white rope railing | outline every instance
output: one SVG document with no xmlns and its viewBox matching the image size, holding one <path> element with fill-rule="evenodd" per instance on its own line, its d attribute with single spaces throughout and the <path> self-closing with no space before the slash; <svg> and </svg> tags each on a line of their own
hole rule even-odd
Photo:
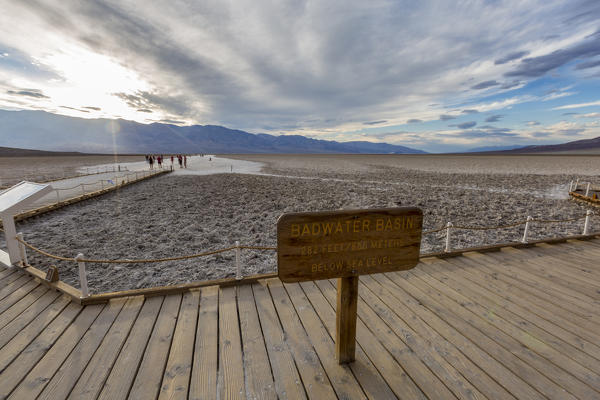
<svg viewBox="0 0 600 400">
<path fill-rule="evenodd" d="M 89 293 L 87 281 L 86 263 L 127 264 L 157 263 L 162 262 L 192 259 L 221 253 L 229 251 L 235 251 L 236 279 L 240 280 L 244 278 L 243 270 L 241 250 L 277 251 L 277 247 L 263 246 L 256 246 L 240 245 L 239 241 L 236 241 L 234 246 L 187 255 L 150 259 L 130 259 L 122 260 L 100 259 L 87 259 L 80 253 L 75 257 L 67 257 L 55 255 L 40 249 L 28 243 L 23 239 L 23 235 L 19 233 L 16 238 L 19 243 L 22 258 L 27 265 L 27 257 L 26 250 L 27 248 L 43 256 L 56 260 L 77 263 L 81 291 L 83 297 L 87 297 Z M 505 229 L 518 226 L 525 224 L 524 234 L 521 243 L 527 243 L 530 229 L 533 222 L 542 223 L 560 223 L 571 222 L 585 219 L 582 234 L 585 236 L 590 235 L 591 217 L 594 213 L 589 209 L 584 216 L 560 220 L 549 220 L 535 219 L 529 215 L 526 220 L 507 225 L 486 227 L 453 225 L 450 221 L 443 227 L 422 232 L 423 236 L 445 230 L 445 243 L 444 252 L 451 252 L 451 229 L 470 230 L 475 230 L 479 231 Z"/>
</svg>

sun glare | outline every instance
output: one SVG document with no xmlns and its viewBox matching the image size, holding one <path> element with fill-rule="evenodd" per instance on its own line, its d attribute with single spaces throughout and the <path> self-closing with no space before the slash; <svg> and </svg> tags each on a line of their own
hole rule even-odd
<svg viewBox="0 0 600 400">
<path fill-rule="evenodd" d="M 152 87 L 135 72 L 123 66 L 109 57 L 101 54 L 95 53 L 83 48 L 70 48 L 57 53 L 50 54 L 39 59 L 38 61 L 56 71 L 63 79 L 59 81 L 53 81 L 45 91 L 52 99 L 54 104 L 79 109 L 86 106 L 99 107 L 101 111 L 90 110 L 87 116 L 92 117 L 104 116 L 113 117 L 117 116 L 132 120 L 145 121 L 149 114 L 138 112 L 136 108 L 129 105 L 122 99 L 114 95 L 118 93 L 133 94 L 140 91 L 150 91 Z M 72 110 L 77 116 L 86 117 L 82 113 Z M 61 112 L 69 113 L 68 109 Z"/>
</svg>

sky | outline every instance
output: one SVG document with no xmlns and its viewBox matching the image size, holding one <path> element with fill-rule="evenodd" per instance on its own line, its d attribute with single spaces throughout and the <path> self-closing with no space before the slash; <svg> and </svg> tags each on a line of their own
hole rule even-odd
<svg viewBox="0 0 600 400">
<path fill-rule="evenodd" d="M 600 0 L 436 1 L 284 1 L 243 0 L 167 1 L 78 1 L 0 0 L 0 110 L 31 109 L 84 118 L 121 118 L 144 123 L 160 122 L 181 125 L 220 125 L 253 133 L 296 134 L 326 140 L 386 142 L 434 152 L 453 152 L 479 147 L 560 143 L 600 136 Z"/>
</svg>

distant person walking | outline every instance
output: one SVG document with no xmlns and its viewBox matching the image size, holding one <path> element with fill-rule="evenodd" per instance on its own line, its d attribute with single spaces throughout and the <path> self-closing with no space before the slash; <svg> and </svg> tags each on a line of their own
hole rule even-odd
<svg viewBox="0 0 600 400">
<path fill-rule="evenodd" d="M 151 171 L 153 168 L 154 160 L 152 155 L 151 154 L 148 158 L 148 160 L 150 167 Z"/>
<path fill-rule="evenodd" d="M 184 164 L 184 168 L 187 168 L 187 157 L 185 154 L 183 157 Z"/>
<path fill-rule="evenodd" d="M 162 156 L 159 156 L 157 157 L 157 161 L 159 168 L 163 169 L 162 168 Z"/>
<path fill-rule="evenodd" d="M 178 161 L 180 168 L 183 168 L 182 163 L 183 159 L 182 161 L 182 156 L 180 155 L 177 156 L 178 160 Z"/>
<path fill-rule="evenodd" d="M 171 166 L 173 166 L 174 160 L 174 158 L 172 154 L 170 158 L 171 162 Z"/>
</svg>

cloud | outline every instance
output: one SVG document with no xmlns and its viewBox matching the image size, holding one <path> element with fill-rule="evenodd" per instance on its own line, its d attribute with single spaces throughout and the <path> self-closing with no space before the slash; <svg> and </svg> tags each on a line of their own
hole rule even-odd
<svg viewBox="0 0 600 400">
<path fill-rule="evenodd" d="M 472 114 L 477 113 L 480 111 L 473 109 L 466 109 L 461 111 L 462 114 Z"/>
<path fill-rule="evenodd" d="M 30 97 L 40 99 L 49 99 L 49 97 L 43 94 L 40 90 L 32 89 L 26 89 L 22 90 L 8 90 L 7 93 L 11 95 L 22 96 Z"/>
<path fill-rule="evenodd" d="M 443 114 L 439 116 L 439 118 L 440 120 L 445 121 L 455 119 L 458 117 L 446 114 Z"/>
<path fill-rule="evenodd" d="M 414 119 L 410 119 L 406 122 L 410 124 L 411 123 L 419 123 L 423 122 L 423 121 L 419 119 L 416 119 L 412 118 Z"/>
<path fill-rule="evenodd" d="M 541 125 L 541 123 L 537 121 L 527 121 L 526 125 L 527 124 L 529 126 L 536 126 Z"/>
<path fill-rule="evenodd" d="M 522 82 L 515 80 L 516 81 L 508 82 L 502 84 L 501 89 L 505 90 L 514 88 L 522 85 Z"/>
<path fill-rule="evenodd" d="M 153 111 L 149 109 L 137 109 L 138 112 L 148 113 L 152 113 Z"/>
<path fill-rule="evenodd" d="M 548 137 L 552 135 L 553 134 L 552 132 L 540 131 L 535 131 L 537 132 L 533 132 L 531 135 L 535 137 Z"/>
<path fill-rule="evenodd" d="M 589 113 L 575 116 L 577 117 L 575 118 L 600 118 L 600 113 L 598 112 L 594 112 L 596 113 Z"/>
<path fill-rule="evenodd" d="M 91 110 L 96 111 L 101 111 L 101 108 L 100 107 L 88 106 L 84 106 L 86 107 L 82 107 L 82 108 Z"/>
<path fill-rule="evenodd" d="M 587 39 L 568 48 L 557 50 L 545 55 L 523 59 L 516 69 L 505 74 L 505 76 L 510 76 L 525 77 L 529 78 L 542 76 L 549 72 L 570 62 L 579 59 L 592 57 L 600 55 L 600 31 L 590 36 Z"/>
<path fill-rule="evenodd" d="M 478 124 L 474 121 L 469 121 L 471 122 L 466 122 L 458 124 L 453 124 L 448 126 L 454 127 L 457 127 L 461 129 L 468 129 L 473 127 L 477 125 Z"/>
<path fill-rule="evenodd" d="M 570 109 L 586 107 L 592 106 L 596 106 L 600 105 L 600 101 L 596 101 L 592 102 L 583 103 L 575 104 L 570 104 L 552 108 L 552 110 Z"/>
<path fill-rule="evenodd" d="M 495 129 L 487 129 L 483 130 L 479 129 L 464 131 L 456 132 L 451 135 L 466 138 L 510 138 L 519 137 L 520 135 L 511 131 L 510 129 L 504 128 L 497 128 Z"/>
<path fill-rule="evenodd" d="M 500 85 L 501 84 L 494 80 L 488 80 L 490 81 L 485 81 L 477 84 L 471 87 L 471 89 L 480 90 L 478 89 L 483 89 L 491 87 Z"/>
<path fill-rule="evenodd" d="M 599 66 L 600 66 L 600 60 L 593 60 L 595 61 L 582 62 L 576 65 L 575 69 L 578 70 L 593 68 Z"/>
<path fill-rule="evenodd" d="M 519 52 L 514 52 L 507 55 L 499 59 L 494 62 L 496 65 L 499 65 L 507 63 L 514 60 L 519 59 L 529 54 L 529 52 L 527 51 L 517 51 Z"/>
<path fill-rule="evenodd" d="M 88 110 L 80 109 L 72 107 L 64 106 L 60 106 L 60 108 L 68 109 L 80 112 L 89 113 L 90 111 Z"/>
<path fill-rule="evenodd" d="M 375 121 L 363 122 L 364 125 L 375 125 L 382 124 L 387 122 L 387 120 L 377 120 L 379 121 Z"/>
<path fill-rule="evenodd" d="M 499 121 L 504 115 L 500 114 L 495 114 L 497 115 L 492 115 L 486 118 L 485 121 L 486 122 L 491 123 Z"/>
</svg>

